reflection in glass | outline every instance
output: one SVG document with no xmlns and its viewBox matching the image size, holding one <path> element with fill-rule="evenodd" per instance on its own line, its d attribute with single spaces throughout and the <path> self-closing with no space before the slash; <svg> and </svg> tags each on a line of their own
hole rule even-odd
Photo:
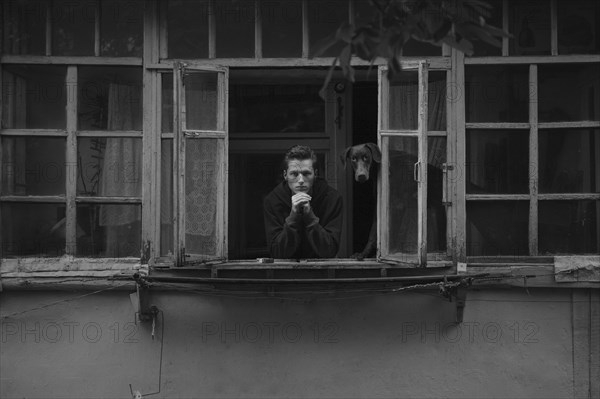
<svg viewBox="0 0 600 399">
<path fill-rule="evenodd" d="M 41 0 L 6 0 L 0 7 L 4 6 L 3 36 L 5 40 L 5 44 L 2 51 L 6 54 L 23 55 L 45 55 L 46 49 L 46 23 L 47 1 Z"/>
<path fill-rule="evenodd" d="M 302 132 L 325 132 L 325 104 L 318 94 L 320 85 L 281 85 L 269 84 L 259 85 L 241 84 L 230 86 L 229 109 L 229 128 L 232 133 L 271 132 L 289 133 Z"/>
<path fill-rule="evenodd" d="M 161 76 L 161 133 L 170 133 L 174 132 L 173 117 L 173 73 L 162 73 Z"/>
<path fill-rule="evenodd" d="M 600 53 L 600 38 L 598 35 L 598 28 L 600 21 L 600 4 L 595 0 L 571 0 L 567 2 L 563 1 L 557 2 L 558 50 L 559 54 L 596 54 Z"/>
<path fill-rule="evenodd" d="M 550 55 L 551 25 L 550 6 L 550 2 L 543 0 L 512 0 L 509 5 L 509 9 L 513 12 L 509 16 L 509 31 L 515 36 L 509 40 L 509 51 L 510 55 Z"/>
<path fill-rule="evenodd" d="M 78 81 L 78 121 L 80 130 L 133 130 L 142 131 L 142 69 L 135 67 L 80 67 Z"/>
<path fill-rule="evenodd" d="M 271 0 L 260 2 L 261 19 L 262 29 L 262 54 L 264 58 L 275 57 L 300 57 L 302 54 L 302 2 L 299 0 Z"/>
<path fill-rule="evenodd" d="M 542 201 L 538 202 L 539 210 L 539 253 L 544 254 L 600 254 L 600 235 L 598 219 L 600 214 L 600 201 L 588 200 L 579 201 L 569 200 L 561 201 Z"/>
<path fill-rule="evenodd" d="M 167 36 L 168 58 L 180 58 L 184 59 L 201 58 L 208 58 L 208 26 L 209 4 L 209 0 L 170 0 L 167 4 Z"/>
<path fill-rule="evenodd" d="M 387 172 L 389 176 L 389 196 L 386 200 L 389 211 L 389 241 L 388 246 L 390 254 L 405 253 L 417 254 L 418 248 L 418 185 L 413 176 L 414 166 L 418 159 L 418 141 L 416 137 L 389 137 L 389 168 Z"/>
<path fill-rule="evenodd" d="M 529 189 L 529 166 L 528 157 L 529 135 L 527 130 L 475 130 L 469 129 L 467 133 L 467 166 L 466 170 L 467 184 L 467 193 L 476 194 L 489 194 L 528 193 Z"/>
<path fill-rule="evenodd" d="M 402 129 L 414 130 L 418 129 L 418 71 L 403 71 L 396 75 L 390 83 L 389 102 L 389 128 L 393 130 L 404 130 Z M 428 87 L 428 130 L 433 131 L 442 131 L 446 130 L 446 81 L 444 72 L 429 72 Z"/>
<path fill-rule="evenodd" d="M 326 1 L 307 1 L 308 11 L 309 53 L 311 56 L 315 54 L 316 47 L 326 38 L 334 35 L 341 24 L 345 22 L 349 22 L 348 0 L 328 0 Z M 326 52 L 320 55 L 322 57 L 334 57 L 339 55 L 342 45 L 338 43 L 334 46 L 330 47 Z"/>
<path fill-rule="evenodd" d="M 66 238 L 65 231 L 65 204 L 31 203 L 1 203 L 2 222 L 0 231 L 2 239 L 0 257 L 19 257 L 23 256 L 50 257 L 62 256 L 65 251 Z"/>
<path fill-rule="evenodd" d="M 598 64 L 587 65 L 583 64 L 560 64 L 556 65 L 542 65 L 538 67 L 539 94 L 538 98 L 539 116 L 540 122 L 571 121 L 591 120 L 600 121 L 600 107 L 598 103 L 598 94 L 600 90 L 600 74 Z"/>
<path fill-rule="evenodd" d="M 428 152 L 427 191 L 427 252 L 440 252 L 446 250 L 446 208 L 442 201 L 443 193 L 443 165 L 446 161 L 447 154 L 445 137 L 428 137 Z"/>
<path fill-rule="evenodd" d="M 217 73 L 209 72 L 189 72 L 184 76 L 185 82 L 184 91 L 185 89 L 186 121 L 185 128 L 189 130 L 220 130 L 217 125 L 218 97 L 217 91 L 218 77 Z"/>
<path fill-rule="evenodd" d="M 100 55 L 105 56 L 142 56 L 142 37 L 144 1 L 140 0 L 130 0 L 126 1 L 110 0 L 102 0 L 100 4 Z"/>
<path fill-rule="evenodd" d="M 52 55 L 69 56 L 75 56 L 94 55 L 94 40 L 96 3 L 91 1 L 83 2 L 77 2 L 70 0 L 54 0 L 52 3 L 51 19 L 50 24 L 52 28 Z"/>
<path fill-rule="evenodd" d="M 524 256 L 528 255 L 528 227 L 529 201 L 468 201 L 467 206 L 467 256 Z"/>
<path fill-rule="evenodd" d="M 86 196 L 98 196 L 141 197 L 142 143 L 142 138 L 90 137 L 92 138 L 79 138 L 78 143 L 78 160 L 77 195 Z"/>
<path fill-rule="evenodd" d="M 173 139 L 163 139 L 161 142 L 161 170 L 160 193 L 160 255 L 172 255 L 175 253 L 173 239 L 174 241 L 174 205 L 173 203 L 175 196 L 173 189 Z"/>
<path fill-rule="evenodd" d="M 600 193 L 600 129 L 573 129 L 567 130 L 563 129 L 539 130 L 539 189 L 541 193 Z"/>
<path fill-rule="evenodd" d="M 30 137 L 2 137 L 2 195 L 65 195 L 66 172 L 65 165 L 65 154 L 66 138 Z"/>
<path fill-rule="evenodd" d="M 466 117 L 466 122 L 528 122 L 529 97 L 528 66 L 522 65 L 503 66 L 465 66 L 465 73 L 466 91 L 465 95 Z"/>
<path fill-rule="evenodd" d="M 65 86 L 66 67 L 62 66 L 30 65 L 2 65 L 2 128 L 31 129 L 64 129 L 66 125 L 66 110 L 67 98 Z"/>
<path fill-rule="evenodd" d="M 503 25 L 503 21 L 502 12 L 503 14 L 502 0 L 488 0 L 487 3 L 489 3 L 492 7 L 490 11 L 490 17 L 486 18 L 485 23 L 501 29 Z M 500 56 L 502 52 L 501 46 L 497 47 L 482 40 L 474 40 L 473 43 L 474 56 Z"/>
<path fill-rule="evenodd" d="M 255 21 L 255 0 L 220 0 L 214 3 L 214 10 L 216 30 L 216 57 L 220 58 L 243 57 L 254 57 Z"/>
<path fill-rule="evenodd" d="M 119 257 L 140 257 L 141 243 L 141 206 L 136 204 L 78 204 L 76 213 L 77 221 L 77 256 L 108 258 Z"/>
<path fill-rule="evenodd" d="M 219 196 L 218 184 L 223 184 L 218 180 L 222 174 L 220 167 L 220 158 L 221 150 L 218 139 L 187 139 L 185 145 L 185 245 L 186 253 L 208 256 L 217 256 L 217 243 L 218 235 L 217 216 Z"/>
</svg>

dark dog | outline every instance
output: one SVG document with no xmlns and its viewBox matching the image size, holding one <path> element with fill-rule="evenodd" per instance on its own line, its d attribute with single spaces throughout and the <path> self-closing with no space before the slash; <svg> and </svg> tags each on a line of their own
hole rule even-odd
<svg viewBox="0 0 600 399">
<path fill-rule="evenodd" d="M 377 167 L 374 163 L 380 164 L 381 160 L 381 152 L 377 145 L 373 143 L 365 143 L 346 148 L 340 156 L 343 165 L 346 166 L 346 161 L 349 159 L 353 169 L 355 182 L 363 183 L 370 179 L 376 180 L 377 174 Z M 377 241 L 377 214 L 375 210 L 373 213 L 373 219 L 368 240 L 363 250 L 352 255 L 352 257 L 361 260 L 369 256 L 375 252 Z M 374 195 L 376 198 L 376 186 L 374 183 Z"/>
</svg>

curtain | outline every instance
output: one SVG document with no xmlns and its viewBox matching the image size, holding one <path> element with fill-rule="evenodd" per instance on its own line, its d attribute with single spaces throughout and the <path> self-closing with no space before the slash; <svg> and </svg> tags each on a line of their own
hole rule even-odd
<svg viewBox="0 0 600 399">
<path fill-rule="evenodd" d="M 142 161 L 142 157 L 139 138 L 114 138 L 106 138 L 106 144 L 99 188 L 99 196 L 137 197 L 141 195 L 141 185 L 139 169 Z M 139 256 L 139 240 L 141 212 L 138 205 L 120 205 L 107 204 L 100 205 L 99 216 L 99 225 L 105 226 L 106 238 L 105 257 Z M 108 94 L 108 115 L 107 126 L 108 130 L 135 130 L 135 116 L 139 87 L 121 84 L 110 83 Z"/>
</svg>

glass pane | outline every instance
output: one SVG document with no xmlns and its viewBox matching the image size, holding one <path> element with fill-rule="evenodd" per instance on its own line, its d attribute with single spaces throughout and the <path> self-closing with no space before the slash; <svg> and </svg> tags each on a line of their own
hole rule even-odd
<svg viewBox="0 0 600 399">
<path fill-rule="evenodd" d="M 539 130 L 539 189 L 541 193 L 600 193 L 600 129 L 581 129 L 559 130 Z"/>
<path fill-rule="evenodd" d="M 405 56 L 415 57 L 418 56 L 442 56 L 442 47 L 434 45 L 424 42 L 410 38 L 404 45 L 402 49 L 402 55 Z"/>
<path fill-rule="evenodd" d="M 529 97 L 528 66 L 522 65 L 510 66 L 466 66 L 465 71 L 466 93 L 465 92 L 466 122 L 528 122 Z"/>
<path fill-rule="evenodd" d="M 174 213 L 174 198 L 175 194 L 173 188 L 173 140 L 164 138 L 161 142 L 161 176 L 160 197 L 161 201 L 160 206 L 160 255 L 174 255 L 174 227 L 173 223 Z"/>
<path fill-rule="evenodd" d="M 529 164 L 528 160 L 529 132 L 525 130 L 467 130 L 467 166 L 466 170 L 467 184 L 467 193 L 476 194 L 488 194 L 529 193 Z"/>
<path fill-rule="evenodd" d="M 389 137 L 389 168 L 387 172 L 389 176 L 389 198 L 386 199 L 389 210 L 389 254 L 408 253 L 416 254 L 418 250 L 418 185 L 413 176 L 414 165 L 418 159 L 418 139 L 414 137 Z"/>
<path fill-rule="evenodd" d="M 598 32 L 598 28 L 600 20 L 600 4 L 595 0 L 571 0 L 567 2 L 561 1 L 557 2 L 558 28 L 558 50 L 559 54 L 596 54 L 600 53 L 600 38 Z"/>
<path fill-rule="evenodd" d="M 528 223 L 529 201 L 469 201 L 467 205 L 467 256 L 524 256 L 528 255 Z"/>
<path fill-rule="evenodd" d="M 79 204 L 76 211 L 77 219 L 77 256 L 108 258 L 119 257 L 140 257 L 141 245 L 141 206 L 136 204 Z"/>
<path fill-rule="evenodd" d="M 170 133 L 174 132 L 173 111 L 173 73 L 162 73 L 161 76 L 161 132 L 166 133 Z"/>
<path fill-rule="evenodd" d="M 235 57 L 254 57 L 255 19 L 255 0 L 220 0 L 214 4 L 215 10 L 216 36 L 216 57 L 220 58 Z"/>
<path fill-rule="evenodd" d="M 550 11 L 550 2 L 543 0 L 512 0 L 508 8 L 512 11 L 509 17 L 509 30 L 515 37 L 509 40 L 509 51 L 510 55 L 550 55 L 551 24 Z"/>
<path fill-rule="evenodd" d="M 186 253 L 213 256 L 217 256 L 217 240 L 221 237 L 217 237 L 217 222 L 218 204 L 221 200 L 218 195 L 218 187 L 221 183 L 218 179 L 221 174 L 221 150 L 218 139 L 186 139 L 185 163 L 185 245 Z"/>
<path fill-rule="evenodd" d="M 28 55 L 45 55 L 46 47 L 46 23 L 47 1 L 39 0 L 8 0 L 3 3 L 4 9 L 4 29 L 3 36 L 5 40 L 3 50 L 5 54 Z"/>
<path fill-rule="evenodd" d="M 141 197 L 142 143 L 142 138 L 108 138 L 92 137 L 90 138 L 79 138 L 78 143 L 78 164 L 77 195 L 86 196 L 107 196 L 130 197 Z"/>
<path fill-rule="evenodd" d="M 101 5 L 100 24 L 100 55 L 105 56 L 141 56 L 143 41 L 142 35 L 144 2 L 141 0 L 130 0 L 126 1 L 110 0 L 104 0 L 99 4 Z"/>
<path fill-rule="evenodd" d="M 229 158 L 229 187 L 228 194 L 230 199 L 229 204 L 229 223 L 228 234 L 230 259 L 251 259 L 259 257 L 269 257 L 269 251 L 266 244 L 263 205 L 264 197 L 279 184 L 282 182 L 282 162 L 285 149 L 280 151 L 267 153 L 230 153 Z M 317 151 L 318 172 L 319 176 L 327 176 L 327 172 L 324 153 Z"/>
<path fill-rule="evenodd" d="M 172 0 L 168 2 L 167 18 L 168 44 L 168 58 L 180 58 L 187 59 L 208 57 L 208 29 L 209 1 L 193 0 Z"/>
<path fill-rule="evenodd" d="M 82 2 L 77 2 L 70 0 L 54 0 L 52 3 L 51 21 L 52 33 L 52 55 L 73 56 L 94 55 L 94 41 L 95 21 L 96 3 L 92 1 Z"/>
<path fill-rule="evenodd" d="M 442 203 L 443 187 L 443 165 L 446 161 L 447 154 L 445 137 L 428 137 L 428 169 L 427 192 L 427 248 L 428 252 L 438 252 L 446 250 L 446 206 Z"/>
<path fill-rule="evenodd" d="M 591 120 L 600 121 L 600 105 L 599 101 L 600 83 L 600 66 L 596 64 L 561 64 L 557 65 L 538 65 L 539 95 L 539 122 Z"/>
<path fill-rule="evenodd" d="M 65 86 L 66 72 L 66 67 L 60 66 L 24 65 L 3 65 L 2 82 L 2 128 L 33 129 L 39 128 L 52 129 L 64 129 L 66 125 L 66 103 L 67 99 Z"/>
<path fill-rule="evenodd" d="M 66 172 L 65 167 L 65 158 L 66 138 L 30 137 L 2 137 L 2 195 L 65 195 Z"/>
<path fill-rule="evenodd" d="M 63 256 L 66 245 L 65 232 L 65 204 L 52 204 L 38 203 L 34 204 L 24 203 L 1 203 L 2 221 L 1 225 L 2 243 L 1 257 L 19 257 L 24 256 L 51 257 Z"/>
<path fill-rule="evenodd" d="M 349 17 L 348 0 L 328 0 L 326 1 L 307 1 L 308 9 L 309 50 L 310 55 L 314 54 L 315 48 L 323 39 L 334 35 L 342 23 L 349 22 Z M 337 44 L 319 56 L 325 57 L 338 56 L 342 48 L 342 44 Z"/>
<path fill-rule="evenodd" d="M 398 73 L 390 83 L 389 104 L 389 129 L 403 129 L 416 130 L 418 127 L 418 72 L 414 71 L 407 71 Z M 445 72 L 429 72 L 428 103 L 428 130 L 446 131 L 446 87 Z"/>
<path fill-rule="evenodd" d="M 503 53 L 501 47 L 497 47 L 490 44 L 484 41 L 480 40 L 473 40 L 474 56 L 499 56 Z M 486 0 L 492 6 L 490 18 L 486 18 L 486 24 L 491 25 L 498 28 L 502 28 L 503 24 L 502 12 L 503 14 L 502 0 Z"/>
<path fill-rule="evenodd" d="M 80 130 L 142 130 L 142 69 L 135 67 L 80 67 L 78 81 L 78 113 Z"/>
<path fill-rule="evenodd" d="M 372 4 L 370 0 L 351 0 L 354 4 L 354 22 L 357 27 L 363 25 L 368 24 L 376 16 L 375 9 Z"/>
<path fill-rule="evenodd" d="M 567 253 L 578 254 L 600 254 L 600 233 L 598 220 L 600 213 L 600 201 L 587 200 L 581 201 L 574 201 L 542 201 L 538 202 L 539 210 L 539 251 L 543 254 L 563 254 Z"/>
<path fill-rule="evenodd" d="M 260 3 L 262 30 L 262 47 L 263 57 L 267 58 L 272 57 L 301 57 L 302 53 L 302 2 L 299 0 L 267 0 Z"/>
<path fill-rule="evenodd" d="M 229 106 L 229 128 L 231 133 L 276 132 L 284 133 L 309 132 L 325 132 L 325 103 L 319 96 L 320 85 L 311 85 L 241 84 L 230 86 Z"/>
<path fill-rule="evenodd" d="M 186 114 L 186 122 L 185 129 L 192 130 L 219 130 L 217 123 L 218 101 L 218 78 L 217 73 L 209 72 L 190 72 L 185 75 L 185 84 L 184 88 L 185 92 Z"/>
</svg>

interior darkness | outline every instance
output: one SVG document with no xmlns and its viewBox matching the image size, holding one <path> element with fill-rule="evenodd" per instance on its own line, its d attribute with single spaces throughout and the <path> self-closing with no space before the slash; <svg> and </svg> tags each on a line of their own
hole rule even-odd
<svg viewBox="0 0 600 399">
<path fill-rule="evenodd" d="M 353 117 L 352 145 L 369 142 L 377 143 L 377 82 L 356 82 L 353 87 Z M 353 253 L 362 251 L 368 239 L 373 217 L 373 212 L 376 212 L 376 180 L 371 178 L 364 183 L 360 184 L 353 180 L 352 184 L 353 206 Z"/>
</svg>

